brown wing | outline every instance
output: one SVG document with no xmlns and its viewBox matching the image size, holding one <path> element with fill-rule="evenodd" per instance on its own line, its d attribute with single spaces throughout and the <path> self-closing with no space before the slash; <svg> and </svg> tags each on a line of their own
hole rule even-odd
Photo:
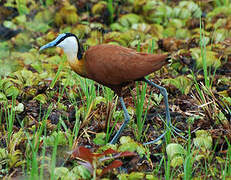
<svg viewBox="0 0 231 180">
<path fill-rule="evenodd" d="M 85 58 L 85 65 L 87 73 L 87 77 L 105 85 L 118 85 L 124 83 L 128 81 L 135 80 L 139 79 L 159 69 L 164 65 L 167 64 L 166 59 L 168 55 L 156 55 L 143 53 L 139 53 L 131 49 L 119 46 L 113 45 L 108 45 L 99 45 L 92 47 L 86 51 Z"/>
</svg>

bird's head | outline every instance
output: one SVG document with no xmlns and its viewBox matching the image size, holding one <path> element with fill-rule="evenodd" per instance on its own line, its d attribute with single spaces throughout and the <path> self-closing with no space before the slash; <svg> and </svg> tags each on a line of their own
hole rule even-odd
<svg viewBox="0 0 231 180">
<path fill-rule="evenodd" d="M 48 48 L 53 47 L 59 47 L 63 49 L 64 53 L 66 53 L 67 56 L 69 60 L 71 60 L 77 57 L 79 59 L 83 58 L 82 57 L 82 47 L 81 49 L 79 41 L 77 37 L 77 36 L 71 33 L 65 33 L 58 35 L 58 37 L 54 40 L 43 46 L 38 50 L 41 51 Z"/>
</svg>

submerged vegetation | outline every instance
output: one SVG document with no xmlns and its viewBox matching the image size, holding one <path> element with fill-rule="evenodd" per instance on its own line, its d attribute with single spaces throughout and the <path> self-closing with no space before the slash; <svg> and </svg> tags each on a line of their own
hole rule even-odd
<svg viewBox="0 0 231 180">
<path fill-rule="evenodd" d="M 2 0 L 0 4 L 0 148 L 0 178 L 10 179 L 17 177 L 24 179 L 101 179 L 164 179 L 227 179 L 231 178 L 231 19 L 231 0 L 180 1 L 142 0 L 81 0 L 77 1 L 67 0 L 60 1 L 48 0 Z M 172 124 L 181 131 L 180 136 L 170 132 L 166 135 L 166 141 L 161 141 L 155 144 L 145 146 L 141 144 L 154 139 L 164 132 L 165 109 L 162 95 L 155 89 L 143 83 L 130 84 L 124 91 L 123 96 L 132 120 L 116 145 L 107 144 L 124 120 L 123 112 L 118 100 L 113 91 L 96 83 L 91 80 L 85 79 L 72 72 L 61 49 L 57 48 L 50 49 L 43 53 L 38 52 L 39 47 L 54 39 L 58 34 L 65 32 L 71 32 L 78 36 L 85 49 L 96 44 L 106 43 L 119 45 L 135 49 L 142 52 L 157 53 L 169 53 L 172 57 L 172 63 L 154 74 L 149 75 L 149 79 L 165 87 L 168 90 Z"/>
</svg>

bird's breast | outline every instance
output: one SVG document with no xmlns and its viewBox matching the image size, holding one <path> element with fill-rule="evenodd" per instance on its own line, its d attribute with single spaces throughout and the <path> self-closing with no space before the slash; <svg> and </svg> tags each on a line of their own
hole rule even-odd
<svg viewBox="0 0 231 180">
<path fill-rule="evenodd" d="M 72 70 L 76 71 L 75 72 L 83 77 L 87 77 L 86 69 L 85 66 L 85 62 L 84 57 L 80 60 L 79 60 L 76 58 L 75 60 L 69 61 L 69 65 L 71 66 Z"/>
</svg>

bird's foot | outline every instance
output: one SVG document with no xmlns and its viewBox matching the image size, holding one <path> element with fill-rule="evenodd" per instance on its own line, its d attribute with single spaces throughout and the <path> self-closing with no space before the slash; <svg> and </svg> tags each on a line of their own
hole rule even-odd
<svg viewBox="0 0 231 180">
<path fill-rule="evenodd" d="M 188 138 L 185 137 L 181 134 L 179 134 L 183 132 L 182 131 L 171 124 L 170 123 L 170 127 L 168 127 L 171 133 L 174 134 L 174 133 L 182 138 L 186 140 Z M 156 143 L 157 142 L 163 138 L 164 138 L 166 133 L 167 133 L 167 130 L 157 138 L 155 140 L 144 143 L 143 144 L 143 145 L 147 145 Z M 162 141 L 162 143 L 157 146 L 157 147 L 163 143 Z"/>
<path fill-rule="evenodd" d="M 155 140 L 144 143 L 143 144 L 143 145 L 147 145 L 156 143 L 157 142 L 163 138 L 164 138 L 166 133 L 168 132 L 166 131 L 157 138 Z M 161 142 L 161 144 L 162 144 L 162 143 Z"/>
<path fill-rule="evenodd" d="M 182 130 L 179 129 L 171 124 L 170 127 L 174 129 L 176 131 L 180 133 L 182 133 Z"/>
<path fill-rule="evenodd" d="M 170 129 L 172 133 L 174 133 L 182 138 L 186 140 L 187 138 L 180 133 L 183 133 L 182 130 L 181 130 L 177 128 L 171 124 L 170 125 Z"/>
</svg>

